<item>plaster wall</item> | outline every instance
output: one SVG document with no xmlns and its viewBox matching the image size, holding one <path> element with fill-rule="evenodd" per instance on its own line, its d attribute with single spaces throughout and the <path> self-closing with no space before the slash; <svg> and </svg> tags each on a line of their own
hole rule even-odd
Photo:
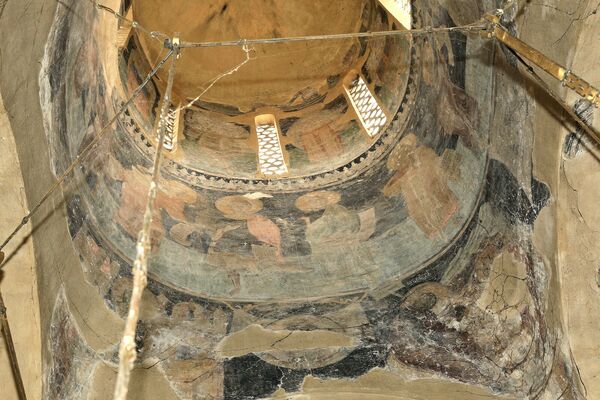
<svg viewBox="0 0 600 400">
<path fill-rule="evenodd" d="M 578 367 L 584 387 L 584 393 L 588 399 L 600 399 L 600 348 L 595 334 L 600 331 L 600 320 L 594 316 L 600 315 L 600 213 L 597 207 L 600 196 L 600 150 L 596 143 L 581 135 L 577 128 L 569 124 L 561 129 L 557 136 L 564 138 L 564 146 L 560 149 L 559 190 L 557 217 L 558 233 L 557 237 L 564 320 L 573 357 Z M 580 21 L 581 28 L 576 47 L 569 49 L 573 56 L 569 67 L 597 87 L 600 83 L 600 72 L 597 67 L 600 62 L 600 33 L 597 28 L 600 18 L 597 14 L 599 3 L 591 0 L 587 6 L 571 17 Z M 593 110 L 590 121 L 598 129 L 598 122 L 600 115 L 597 110 Z M 568 96 L 570 104 L 580 100 L 570 92 Z M 574 141 L 573 147 L 568 145 L 569 139 L 582 138 Z"/>
<path fill-rule="evenodd" d="M 28 398 L 36 400 L 41 398 L 41 352 L 39 307 L 35 269 L 35 263 L 32 240 L 29 235 L 30 229 L 29 224 L 4 251 L 6 255 L 6 261 L 0 272 L 0 283 L 18 359 Z M 3 102 L 0 96 L 0 146 L 3 152 L 0 161 L 0 235 L 5 238 L 18 222 L 18 218 L 27 212 L 27 204 L 19 160 L 17 154 L 13 134 Z M 0 336 L 0 397 L 4 400 L 14 400 L 18 398 L 4 340 Z"/>
<path fill-rule="evenodd" d="M 554 200 L 541 214 L 535 224 L 534 243 L 555 271 L 552 286 L 554 294 L 553 307 L 556 319 L 562 321 L 563 335 L 569 339 L 563 344 L 577 367 L 587 400 L 600 399 L 600 348 L 595 337 L 600 328 L 600 320 L 592 317 L 600 312 L 599 266 L 600 252 L 599 220 L 596 205 L 600 196 L 600 159 L 597 145 L 584 135 L 557 104 L 543 93 L 537 85 L 529 82 L 528 86 L 537 104 L 532 119 L 536 128 L 532 150 L 534 174 L 550 186 Z M 569 1 L 546 1 L 530 4 L 518 18 L 523 29 L 522 36 L 524 40 L 586 79 L 594 86 L 600 85 L 600 75 L 597 66 L 600 61 L 599 33 L 596 28 L 600 19 L 597 14 L 599 4 L 595 1 L 580 3 Z M 546 78 L 550 87 L 572 105 L 579 101 L 579 97 L 564 89 L 558 82 Z M 594 110 L 589 121 L 598 129 L 598 111 Z M 539 72 L 545 78 L 544 72 Z"/>
<path fill-rule="evenodd" d="M 6 110 L 1 112 L 3 145 L 2 168 L 2 186 L 3 200 L 7 205 L 2 211 L 2 233 L 6 234 L 19 223 L 26 209 L 40 199 L 54 180 L 51 173 L 46 141 L 40 139 L 44 133 L 39 102 L 34 100 L 39 94 L 38 78 L 39 66 L 50 25 L 56 8 L 56 2 L 34 1 L 25 3 L 18 1 L 0 2 L 0 91 L 5 102 Z M 34 399 L 41 397 L 43 381 L 39 356 L 44 360 L 50 359 L 47 345 L 40 345 L 40 339 L 46 343 L 50 326 L 50 319 L 43 317 L 51 314 L 62 278 L 65 265 L 78 265 L 71 246 L 65 245 L 70 241 L 66 225 L 66 216 L 62 207 L 62 195 L 60 191 L 48 201 L 32 219 L 34 245 L 30 239 L 4 268 L 6 277 L 2 282 L 14 337 L 29 396 Z M 1 385 L 9 399 L 16 398 L 12 386 L 12 378 L 7 380 L 6 363 L 3 352 Z M 38 292 L 35 282 L 41 282 L 39 306 L 31 306 L 32 298 L 35 303 Z M 14 244 L 20 243 L 23 236 L 19 236 Z M 36 276 L 27 275 L 33 268 Z M 83 294 L 79 285 L 80 289 L 70 292 Z M 17 288 L 12 284 L 16 282 L 22 283 Z M 34 269 L 34 260 L 39 268 Z M 8 257 L 13 253 L 9 248 Z"/>
</svg>

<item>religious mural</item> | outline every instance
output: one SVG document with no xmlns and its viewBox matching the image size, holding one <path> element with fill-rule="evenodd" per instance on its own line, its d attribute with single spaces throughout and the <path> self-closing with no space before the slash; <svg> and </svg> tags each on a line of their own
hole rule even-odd
<svg viewBox="0 0 600 400">
<path fill-rule="evenodd" d="M 507 165 L 488 156 L 489 114 L 494 106 L 488 92 L 476 90 L 479 85 L 492 85 L 493 71 L 486 61 L 467 56 L 486 46 L 479 38 L 457 34 L 357 42 L 362 73 L 394 118 L 380 138 L 369 139 L 342 94 L 341 79 L 332 79 L 327 93 L 309 106 L 294 110 L 284 103 L 279 111 L 288 116 L 279 120 L 292 174 L 279 182 L 268 182 L 256 177 L 256 154 L 249 112 L 218 113 L 227 108 L 201 103 L 186 112 L 181 154 L 168 156 L 161 181 L 152 228 L 151 278 L 146 300 L 150 311 L 141 319 L 138 335 L 139 367 L 151 369 L 159 363 L 159 372 L 179 398 L 229 400 L 279 398 L 300 393 L 313 382 L 361 382 L 381 373 L 397 376 L 403 368 L 488 388 L 496 393 L 519 398 L 542 390 L 550 370 L 569 368 L 563 358 L 555 357 L 554 334 L 544 315 L 546 280 L 543 262 L 520 233 L 528 230 L 550 197 L 546 185 L 533 179 L 531 188 L 522 188 Z M 160 91 L 154 83 L 143 93 L 76 176 L 82 184 L 71 195 L 67 206 L 70 232 L 86 278 L 109 309 L 124 318 L 131 285 L 131 265 L 149 181 L 149 156 L 155 151 L 149 137 Z M 48 132 L 58 173 L 86 140 L 72 135 L 82 127 L 91 132 L 123 103 L 118 91 L 107 87 L 101 69 L 71 68 L 54 58 L 57 67 L 49 72 L 49 81 L 64 73 L 72 93 L 51 109 L 50 120 L 63 113 L 69 116 L 65 124 L 52 123 Z M 66 383 L 48 392 L 52 399 L 74 398 L 73 376 L 91 365 L 114 364 L 117 344 L 97 354 L 82 345 L 68 353 L 59 346 L 72 329 L 64 301 L 55 305 L 55 318 L 66 322 L 51 333 L 57 347 L 54 362 L 68 367 L 52 367 L 52 382 Z M 133 38 L 121 55 L 121 82 L 129 93 L 149 71 Z M 450 16 L 435 0 L 413 1 L 414 26 L 453 26 Z M 52 43 L 68 55 L 94 61 L 94 49 L 75 40 Z M 378 5 L 367 8 L 370 29 L 394 28 L 394 22 Z M 61 21 L 72 17 L 59 13 L 55 29 L 67 36 L 77 36 L 76 29 Z M 44 99 L 60 95 L 62 89 L 48 86 Z M 331 159 L 342 160 L 334 169 L 323 169 Z M 466 68 L 476 68 L 482 74 L 467 78 Z"/>
</svg>

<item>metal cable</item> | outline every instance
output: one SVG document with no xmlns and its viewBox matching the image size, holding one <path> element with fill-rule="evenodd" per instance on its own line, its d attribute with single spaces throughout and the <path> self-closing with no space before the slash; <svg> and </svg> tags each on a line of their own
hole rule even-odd
<svg viewBox="0 0 600 400">
<path fill-rule="evenodd" d="M 113 124 L 119 117 L 132 103 L 171 56 L 174 50 L 170 50 L 164 58 L 159 62 L 142 83 L 141 85 L 136 88 L 130 97 L 119 110 L 99 132 L 95 138 L 82 150 L 61 176 L 36 204 L 26 215 L 19 224 L 0 246 L 0 253 L 5 247 L 29 221 L 31 217 L 43 204 L 61 185 L 73 171 L 91 152 Z"/>
<path fill-rule="evenodd" d="M 323 35 L 318 35 L 294 37 L 255 39 L 243 39 L 227 41 L 197 42 L 186 42 L 182 41 L 180 47 L 183 48 L 208 48 L 217 47 L 246 46 L 264 44 L 272 44 L 296 42 L 318 41 L 331 40 L 340 40 L 356 38 L 367 38 L 397 36 L 421 36 L 434 34 L 458 32 L 469 33 L 476 33 L 486 28 L 490 25 L 482 21 L 477 22 L 467 25 L 443 28 L 435 28 L 431 27 L 419 29 L 405 30 L 394 30 L 371 32 L 363 32 Z"/>
<path fill-rule="evenodd" d="M 134 20 L 131 20 L 109 7 L 105 5 L 101 4 L 96 0 L 87 0 L 99 9 L 109 13 L 119 20 L 123 21 L 131 25 L 132 28 L 140 31 L 146 34 L 153 39 L 160 40 L 166 40 L 171 38 L 169 36 L 159 31 L 153 31 L 146 28 Z"/>
<path fill-rule="evenodd" d="M 380 31 L 372 32 L 360 32 L 339 34 L 319 35 L 315 35 L 296 37 L 273 38 L 257 39 L 244 39 L 225 41 L 197 42 L 188 42 L 182 41 L 180 47 L 183 48 L 206 48 L 217 47 L 244 46 L 264 44 L 271 44 L 314 41 L 335 40 L 341 40 L 355 38 L 367 38 L 397 36 L 409 36 L 413 37 L 434 34 L 458 32 L 467 33 L 476 33 L 489 28 L 489 24 L 483 17 L 480 20 L 470 24 L 460 26 L 440 28 L 429 27 L 416 29 Z M 492 12 L 497 13 L 502 15 L 511 9 L 517 4 L 516 0 L 507 0 L 506 4 L 502 9 L 498 9 Z"/>
<path fill-rule="evenodd" d="M 167 114 L 170 109 L 176 62 L 179 51 L 175 44 L 174 49 L 175 55 L 172 59 L 168 77 L 167 85 L 163 99 L 158 128 L 158 142 L 153 163 L 153 168 L 143 220 L 142 228 L 139 233 L 136 245 L 136 257 L 133 267 L 133 287 L 124 331 L 119 350 L 119 369 L 114 394 L 114 400 L 126 400 L 131 373 L 137 356 L 136 343 L 135 339 L 143 291 L 147 284 L 147 265 L 148 253 L 151 248 L 151 228 L 158 189 L 158 182 L 160 178 L 160 169 L 163 156 L 163 150 L 166 128 L 166 122 Z"/>
<path fill-rule="evenodd" d="M 481 20 L 474 23 L 461 26 L 444 28 L 434 28 L 430 27 L 418 29 L 400 30 L 393 30 L 373 32 L 364 32 L 324 35 L 316 35 L 297 37 L 274 38 L 258 39 L 243 39 L 227 41 L 197 42 L 189 42 L 181 41 L 179 48 L 202 48 L 236 46 L 244 46 L 260 44 L 269 44 L 297 42 L 333 40 L 341 40 L 355 38 L 366 38 L 396 36 L 420 36 L 433 34 L 457 32 L 471 33 L 480 31 L 490 26 L 485 21 Z M 112 14 L 116 18 L 130 24 L 135 29 L 140 30 L 154 39 L 170 40 L 169 36 L 159 31 L 153 31 L 144 27 L 136 21 L 127 18 L 118 12 L 107 6 L 99 3 L 97 0 L 88 0 L 98 8 Z M 516 4 L 516 0 L 508 0 L 506 6 L 502 9 L 497 10 L 497 12 L 504 13 Z"/>
<path fill-rule="evenodd" d="M 242 48 L 245 54 L 245 59 L 234 67 L 212 79 L 208 85 L 204 88 L 200 94 L 183 106 L 179 107 L 176 111 L 179 112 L 184 109 L 189 109 L 203 96 L 219 81 L 225 77 L 233 74 L 240 70 L 242 67 L 255 58 L 256 57 L 251 55 L 256 52 L 245 44 Z"/>
<path fill-rule="evenodd" d="M 23 382 L 13 341 L 5 306 L 1 291 L 0 292 L 0 326 L 2 330 L 6 345 L 12 371 L 19 400 L 26 400 L 27 398 Z"/>
</svg>

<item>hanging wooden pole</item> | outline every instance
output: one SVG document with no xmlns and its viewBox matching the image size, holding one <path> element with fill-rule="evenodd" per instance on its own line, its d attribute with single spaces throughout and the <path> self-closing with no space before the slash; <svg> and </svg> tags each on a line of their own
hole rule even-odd
<svg viewBox="0 0 600 400">
<path fill-rule="evenodd" d="M 487 14 L 483 18 L 491 24 L 489 28 L 483 35 L 488 38 L 496 38 L 503 44 L 544 71 L 570 89 L 588 101 L 596 107 L 600 107 L 600 90 L 596 88 L 563 66 L 554 61 L 539 51 L 509 33 L 500 23 L 502 12 Z M 576 120 L 588 134 L 600 144 L 600 134 L 580 119 L 576 117 Z M 566 110 L 573 116 L 572 110 Z"/>
<path fill-rule="evenodd" d="M 18 395 L 20 400 L 27 400 L 21 373 L 20 370 L 12 336 L 6 312 L 7 312 L 1 290 L 0 291 L 0 324 L 6 345 L 10 363 Z M 0 251 L 0 266 L 4 260 L 4 253 Z"/>
<path fill-rule="evenodd" d="M 135 338 L 137 325 L 139 317 L 142 294 L 147 284 L 147 258 L 151 245 L 150 239 L 154 208 L 158 190 L 158 181 L 160 177 L 160 171 L 166 128 L 166 117 L 171 105 L 176 61 L 179 55 L 179 39 L 177 35 L 172 41 L 167 41 L 165 45 L 173 50 L 173 55 L 169 72 L 166 91 L 163 97 L 159 122 L 157 129 L 158 143 L 154 159 L 152 174 L 144 216 L 142 228 L 139 233 L 136 248 L 136 257 L 133 267 L 133 288 L 123 336 L 119 350 L 119 369 L 114 394 L 114 400 L 126 400 L 130 377 L 137 355 Z"/>
</svg>

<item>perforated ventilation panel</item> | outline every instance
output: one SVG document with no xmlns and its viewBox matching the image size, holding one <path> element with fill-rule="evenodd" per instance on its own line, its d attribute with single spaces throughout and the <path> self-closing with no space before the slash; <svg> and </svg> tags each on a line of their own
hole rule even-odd
<svg viewBox="0 0 600 400">
<path fill-rule="evenodd" d="M 256 131 L 258 142 L 258 156 L 260 172 L 264 175 L 270 176 L 285 175 L 288 171 L 283 154 L 276 124 L 274 120 L 267 120 L 263 117 L 256 117 Z"/>
<path fill-rule="evenodd" d="M 165 137 L 163 145 L 166 150 L 171 151 L 174 149 L 176 143 L 177 127 L 177 122 L 178 112 L 177 108 L 171 106 L 167 114 L 166 119 L 166 124 Z M 159 140 L 159 137 L 156 138 Z"/>
<path fill-rule="evenodd" d="M 363 126 L 368 135 L 372 137 L 379 135 L 385 127 L 388 121 L 387 117 L 383 110 L 369 89 L 366 83 L 362 77 L 358 76 L 350 85 L 346 87 L 346 91 Z"/>
</svg>

